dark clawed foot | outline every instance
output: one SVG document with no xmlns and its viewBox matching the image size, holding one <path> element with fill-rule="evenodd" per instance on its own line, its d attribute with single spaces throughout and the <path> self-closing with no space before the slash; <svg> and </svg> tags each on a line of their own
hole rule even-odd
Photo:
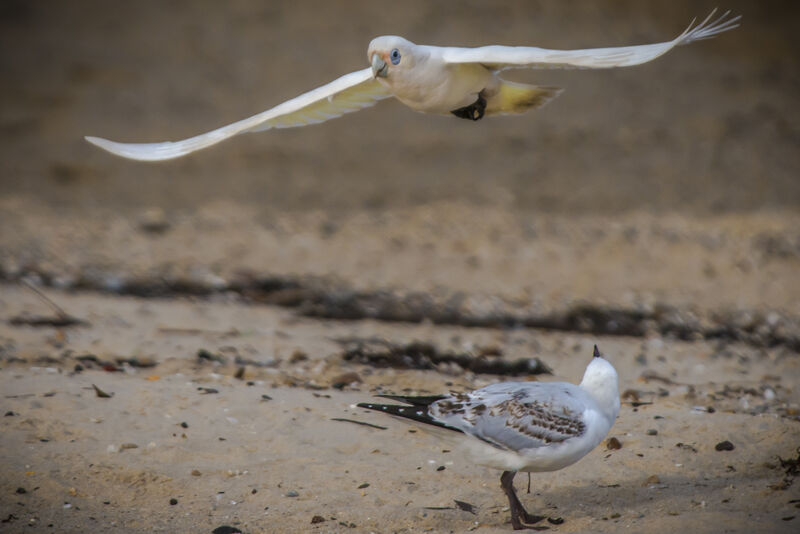
<svg viewBox="0 0 800 534">
<path fill-rule="evenodd" d="M 530 514 L 526 511 L 522 510 L 522 522 L 529 524 L 534 524 L 542 521 L 548 517 Z"/>
<path fill-rule="evenodd" d="M 480 120 L 484 116 L 487 103 L 486 99 L 481 95 L 479 94 L 478 98 L 475 103 L 471 104 L 471 105 L 456 109 L 451 111 L 452 114 L 458 117 L 474 121 Z"/>
<path fill-rule="evenodd" d="M 512 520 L 512 526 L 514 530 L 531 530 L 540 531 L 549 530 L 549 526 L 541 526 L 529 525 L 521 523 L 514 524 Z"/>
</svg>

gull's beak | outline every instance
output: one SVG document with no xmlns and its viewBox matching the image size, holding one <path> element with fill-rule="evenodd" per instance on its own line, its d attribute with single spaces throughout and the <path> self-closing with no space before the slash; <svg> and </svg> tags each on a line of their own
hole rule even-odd
<svg viewBox="0 0 800 534">
<path fill-rule="evenodd" d="M 372 56 L 372 71 L 375 78 L 380 77 L 386 77 L 388 70 L 388 66 L 386 62 L 375 52 Z"/>
</svg>

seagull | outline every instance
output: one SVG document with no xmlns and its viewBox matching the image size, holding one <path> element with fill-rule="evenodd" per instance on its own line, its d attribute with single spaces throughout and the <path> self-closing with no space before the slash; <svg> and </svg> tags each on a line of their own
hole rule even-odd
<svg viewBox="0 0 800 534">
<path fill-rule="evenodd" d="M 618 374 L 614 368 L 601 354 L 595 344 L 592 358 L 579 385 L 569 383 L 509 382 L 498 383 L 467 393 L 431 396 L 377 395 L 405 403 L 407 405 L 360 403 L 356 406 L 385 413 L 425 425 L 441 437 L 456 441 L 475 463 L 502 470 L 501 486 L 508 499 L 512 526 L 516 531 L 524 528 L 542 530 L 548 528 L 534 526 L 545 517 L 527 513 L 516 494 L 512 481 L 517 472 L 536 472 L 555 471 L 575 463 L 596 447 L 607 435 L 619 412 Z"/>
<path fill-rule="evenodd" d="M 554 50 L 535 47 L 494 45 L 472 48 L 427 46 L 415 44 L 399 36 L 379 36 L 369 43 L 367 55 L 370 67 L 347 74 L 331 82 L 253 116 L 203 134 L 175 142 L 143 143 L 121 143 L 87 135 L 87 141 L 116 155 L 135 160 L 150 161 L 169 160 L 209 147 L 238 134 L 315 124 L 372 106 L 381 100 L 392 96 L 417 112 L 450 115 L 476 121 L 486 116 L 518 114 L 543 106 L 561 92 L 560 88 L 511 82 L 500 77 L 499 73 L 507 69 L 536 68 L 607 68 L 633 66 L 652 61 L 675 47 L 710 38 L 737 27 L 742 16 L 729 17 L 730 11 L 712 21 L 716 9 L 696 27 L 692 22 L 684 32 L 671 41 L 646 45 L 576 50 Z"/>
</svg>

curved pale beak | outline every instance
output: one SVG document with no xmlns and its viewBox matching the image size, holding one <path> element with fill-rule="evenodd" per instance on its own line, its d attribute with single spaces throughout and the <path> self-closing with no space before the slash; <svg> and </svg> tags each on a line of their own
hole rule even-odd
<svg viewBox="0 0 800 534">
<path fill-rule="evenodd" d="M 386 77 L 388 72 L 388 65 L 377 53 L 373 53 L 372 58 L 372 71 L 375 78 L 380 77 Z"/>
</svg>

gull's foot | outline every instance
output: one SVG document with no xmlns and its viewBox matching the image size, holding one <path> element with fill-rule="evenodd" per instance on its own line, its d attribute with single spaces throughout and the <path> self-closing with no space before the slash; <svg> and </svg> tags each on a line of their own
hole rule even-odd
<svg viewBox="0 0 800 534">
<path fill-rule="evenodd" d="M 474 121 L 480 120 L 484 115 L 487 103 L 486 99 L 481 95 L 479 94 L 477 100 L 473 104 L 451 111 L 452 114 L 458 117 Z"/>
<path fill-rule="evenodd" d="M 539 526 L 526 524 L 518 522 L 516 523 L 512 520 L 512 526 L 514 530 L 527 530 L 542 531 L 549 530 L 549 526 Z"/>
<path fill-rule="evenodd" d="M 547 516 L 542 516 L 530 514 L 527 511 L 523 510 L 521 516 L 522 514 L 522 521 L 527 524 L 534 524 L 542 521 L 549 518 L 545 517 Z"/>
</svg>

